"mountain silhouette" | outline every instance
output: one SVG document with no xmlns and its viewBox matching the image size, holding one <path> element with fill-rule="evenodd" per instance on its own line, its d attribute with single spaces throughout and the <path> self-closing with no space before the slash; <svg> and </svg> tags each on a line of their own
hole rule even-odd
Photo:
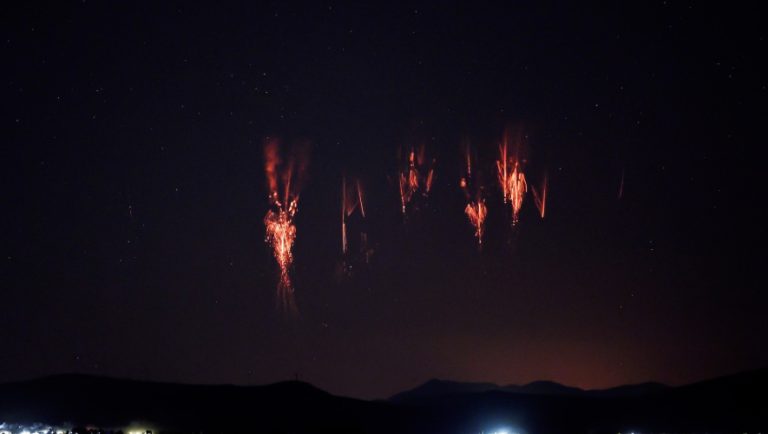
<svg viewBox="0 0 768 434">
<path fill-rule="evenodd" d="M 173 384 L 72 374 L 52 376 L 0 385 L 0 423 L 36 424 L 41 423 L 57 426 L 92 426 L 115 430 L 131 426 L 142 426 L 161 433 L 238 433 L 242 432 L 295 433 L 335 432 L 340 433 L 476 433 L 504 426 L 520 433 L 609 433 L 634 431 L 645 432 L 765 432 L 768 427 L 768 414 L 764 406 L 764 396 L 768 386 L 768 368 L 675 387 L 652 383 L 622 386 L 604 390 L 584 390 L 547 381 L 501 386 L 490 383 L 466 383 L 442 380 L 431 380 L 411 390 L 397 394 L 385 401 L 369 401 L 335 396 L 304 382 L 291 381 L 259 386 Z"/>
</svg>

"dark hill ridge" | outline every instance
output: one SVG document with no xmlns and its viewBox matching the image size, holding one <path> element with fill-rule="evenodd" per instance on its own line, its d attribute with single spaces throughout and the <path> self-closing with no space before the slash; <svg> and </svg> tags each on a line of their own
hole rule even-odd
<svg viewBox="0 0 768 434">
<path fill-rule="evenodd" d="M 432 380 L 410 391 L 396 395 L 389 401 L 365 401 L 331 395 L 307 383 L 291 381 L 259 386 L 173 384 L 78 375 L 61 375 L 0 385 L 0 422 L 94 425 L 108 428 L 140 423 L 162 432 L 206 432 L 229 433 L 249 432 L 302 433 L 334 432 L 343 433 L 475 433 L 503 425 L 528 433 L 555 432 L 622 432 L 633 430 L 644 432 L 768 432 L 768 414 L 762 405 L 768 386 L 768 368 L 677 387 L 670 387 L 654 383 L 624 386 L 605 390 L 583 390 L 549 382 L 536 382 L 520 386 L 499 386 L 489 383 L 466 383 Z"/>
<path fill-rule="evenodd" d="M 291 381 L 260 386 L 200 385 L 161 383 L 69 374 L 0 385 L 0 422 L 41 422 L 54 425 L 64 423 L 110 427 L 122 427 L 138 421 L 160 429 L 191 432 L 197 431 L 237 432 L 258 422 L 259 429 L 270 431 L 286 429 L 292 432 L 307 432 L 311 430 L 355 432 L 365 428 L 358 424 L 385 418 L 381 411 L 388 412 L 390 406 L 331 395 L 307 383 Z"/>
</svg>

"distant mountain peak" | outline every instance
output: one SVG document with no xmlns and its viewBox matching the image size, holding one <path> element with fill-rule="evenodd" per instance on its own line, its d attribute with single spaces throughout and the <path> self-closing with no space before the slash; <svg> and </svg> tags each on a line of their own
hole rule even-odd
<svg viewBox="0 0 768 434">
<path fill-rule="evenodd" d="M 397 402 L 421 402 L 427 400 L 432 400 L 451 395 L 477 394 L 487 392 L 499 392 L 513 394 L 557 396 L 591 396 L 600 397 L 639 396 L 665 390 L 669 387 L 659 383 L 651 382 L 629 385 L 624 385 L 612 388 L 599 390 L 585 390 L 577 387 L 569 386 L 549 380 L 539 380 L 521 385 L 511 384 L 502 386 L 488 382 L 463 382 L 433 378 L 414 388 L 392 396 L 390 400 Z"/>
</svg>

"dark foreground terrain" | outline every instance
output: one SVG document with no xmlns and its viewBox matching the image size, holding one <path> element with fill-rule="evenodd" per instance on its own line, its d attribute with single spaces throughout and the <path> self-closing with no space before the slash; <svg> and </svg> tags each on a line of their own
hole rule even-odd
<svg viewBox="0 0 768 434">
<path fill-rule="evenodd" d="M 366 401 L 334 396 L 305 383 L 286 382 L 262 386 L 215 386 L 168 384 L 77 375 L 63 375 L 0 385 L 0 431 L 13 432 L 13 427 L 41 424 L 78 431 L 91 430 L 128 431 L 137 426 L 157 432 L 266 433 L 486 433 L 504 429 L 519 433 L 592 432 L 596 433 L 637 432 L 768 432 L 768 368 L 679 387 L 669 387 L 655 383 L 627 386 L 601 391 L 585 391 L 549 382 L 537 382 L 522 386 L 500 386 L 482 383 L 460 383 L 434 380 L 384 401 Z"/>
</svg>

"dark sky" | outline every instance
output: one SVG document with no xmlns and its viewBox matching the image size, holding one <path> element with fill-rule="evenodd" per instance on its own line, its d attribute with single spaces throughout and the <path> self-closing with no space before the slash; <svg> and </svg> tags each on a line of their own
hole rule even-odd
<svg viewBox="0 0 768 434">
<path fill-rule="evenodd" d="M 765 16 L 754 9 L 673 0 L 599 5 L 508 2 L 503 5 L 445 2 L 367 5 L 329 2 L 214 4 L 88 1 L 43 3 L 21 2 L 2 13 L 2 255 L 0 264 L 0 382 L 70 371 L 176 382 L 257 384 L 299 377 L 333 393 L 362 397 L 384 397 L 433 377 L 518 384 L 544 378 L 590 389 L 651 380 L 680 384 L 768 364 L 764 250 L 766 109 Z M 280 136 L 285 144 L 312 141 L 310 163 L 299 206 L 293 275 L 299 315 L 291 318 L 275 306 L 278 270 L 264 236 L 263 219 L 268 207 L 262 145 L 265 136 Z M 547 171 L 550 183 L 547 217 L 541 221 L 529 195 L 514 230 L 492 174 L 497 144 L 509 124 L 525 131 L 529 179 L 536 181 Z M 370 266 L 355 265 L 352 276 L 340 276 L 339 186 L 342 172 L 359 176 L 366 190 L 367 231 L 375 251 Z M 403 221 L 395 182 L 398 147 L 423 144 L 436 159 L 436 180 L 429 199 Z M 479 252 L 463 212 L 461 143 L 468 140 L 478 149 L 489 209 L 485 249 Z M 616 196 L 624 172 L 623 198 Z"/>
</svg>

